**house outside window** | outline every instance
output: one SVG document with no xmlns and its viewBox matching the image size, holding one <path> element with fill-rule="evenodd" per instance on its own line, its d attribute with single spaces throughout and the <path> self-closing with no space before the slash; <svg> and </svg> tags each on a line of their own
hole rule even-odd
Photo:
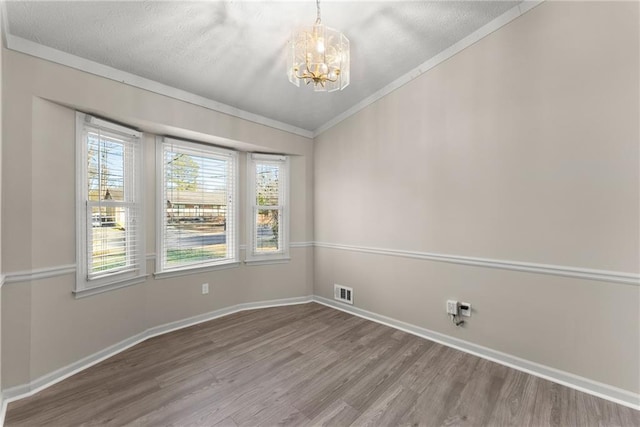
<svg viewBox="0 0 640 427">
<path fill-rule="evenodd" d="M 157 143 L 158 195 L 158 232 L 157 239 L 159 246 L 156 269 L 156 275 L 176 273 L 231 266 L 238 263 L 237 226 L 237 152 L 208 145 L 183 141 L 167 137 L 159 138 Z"/>
<path fill-rule="evenodd" d="M 247 262 L 272 261 L 289 260 L 289 156 L 251 153 L 248 156 L 247 169 L 248 193 L 248 233 Z"/>
<path fill-rule="evenodd" d="M 141 189 L 142 165 L 141 132 L 79 112 L 76 115 L 76 159 L 77 181 L 76 189 L 77 243 L 77 272 L 75 292 L 78 297 L 143 281 L 146 275 L 144 252 L 144 228 L 141 223 L 143 205 Z"/>
</svg>

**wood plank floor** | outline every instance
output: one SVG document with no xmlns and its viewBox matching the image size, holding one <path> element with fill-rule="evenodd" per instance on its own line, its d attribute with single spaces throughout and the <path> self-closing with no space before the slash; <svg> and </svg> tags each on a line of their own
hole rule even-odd
<svg viewBox="0 0 640 427">
<path fill-rule="evenodd" d="M 142 426 L 187 425 L 229 426 L 244 425 L 376 425 L 569 426 L 640 426 L 640 412 L 547 381 L 444 346 L 314 303 L 241 312 L 145 341 L 33 396 L 8 404 L 6 426 L 127 425 Z"/>
</svg>

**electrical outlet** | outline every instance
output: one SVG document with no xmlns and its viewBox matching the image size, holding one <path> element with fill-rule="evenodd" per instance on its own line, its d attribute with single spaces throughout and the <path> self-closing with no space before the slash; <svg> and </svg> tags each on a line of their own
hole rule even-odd
<svg viewBox="0 0 640 427">
<path fill-rule="evenodd" d="M 459 305 L 458 301 L 452 300 L 447 300 L 446 311 L 447 309 L 447 314 L 456 315 L 458 315 L 458 305 Z"/>
<path fill-rule="evenodd" d="M 209 285 L 208 283 L 204 283 L 203 285 L 202 283 L 202 294 L 204 295 L 209 293 Z"/>
<path fill-rule="evenodd" d="M 460 315 L 466 317 L 471 317 L 471 304 L 465 302 L 461 302 L 459 305 Z"/>
</svg>

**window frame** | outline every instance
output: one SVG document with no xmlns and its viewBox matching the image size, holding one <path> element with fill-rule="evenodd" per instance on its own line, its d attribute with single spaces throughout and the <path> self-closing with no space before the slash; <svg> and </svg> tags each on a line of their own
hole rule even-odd
<svg viewBox="0 0 640 427">
<path fill-rule="evenodd" d="M 240 265 L 239 248 L 239 222 L 238 218 L 239 208 L 239 164 L 237 151 L 223 148 L 204 143 L 192 142 L 170 137 L 157 136 L 156 141 L 156 245 L 157 250 L 154 277 L 159 278 L 167 278 L 221 269 L 233 268 Z M 204 263 L 197 263 L 171 268 L 165 268 L 165 245 L 164 232 L 166 225 L 166 205 L 164 147 L 168 144 L 183 147 L 186 151 L 193 150 L 197 152 L 209 152 L 214 156 L 228 157 L 233 163 L 232 170 L 233 189 L 232 194 L 232 208 L 227 207 L 227 230 L 231 229 L 232 239 L 230 252 L 232 257 L 221 260 Z M 234 222 L 229 226 L 229 218 Z M 226 244 L 230 244 L 228 238 Z"/>
<path fill-rule="evenodd" d="M 247 205 L 245 210 L 247 218 L 246 227 L 247 243 L 245 257 L 245 263 L 264 264 L 289 262 L 290 256 L 290 156 L 277 154 L 247 153 L 247 196 L 246 200 Z M 257 241 L 256 237 L 257 223 L 257 211 L 259 207 L 256 202 L 256 170 L 257 164 L 277 164 L 284 170 L 279 183 L 279 195 L 281 203 L 282 217 L 279 221 L 278 226 L 281 250 L 274 252 L 264 252 L 260 253 L 256 251 Z"/>
<path fill-rule="evenodd" d="M 76 139 L 75 144 L 76 156 L 76 279 L 73 292 L 77 298 L 104 292 L 145 281 L 147 276 L 146 271 L 144 216 L 144 202 L 142 188 L 144 176 L 144 163 L 143 134 L 136 130 L 80 112 L 76 112 Z M 137 227 L 134 229 L 136 248 L 127 250 L 126 257 L 132 257 L 134 262 L 131 267 L 125 270 L 108 271 L 103 274 L 95 274 L 90 277 L 89 260 L 88 250 L 90 234 L 93 224 L 93 216 L 89 214 L 89 206 L 95 203 L 89 200 L 88 180 L 88 153 L 87 140 L 85 136 L 88 129 L 101 130 L 124 139 L 132 145 L 133 161 L 129 162 L 125 161 L 123 167 L 123 184 L 132 195 L 132 201 L 123 201 L 113 205 L 130 205 L 131 210 L 138 213 L 130 221 L 138 221 Z"/>
</svg>

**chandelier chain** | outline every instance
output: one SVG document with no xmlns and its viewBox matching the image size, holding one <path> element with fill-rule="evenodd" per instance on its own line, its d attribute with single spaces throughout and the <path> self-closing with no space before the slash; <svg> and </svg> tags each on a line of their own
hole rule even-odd
<svg viewBox="0 0 640 427">
<path fill-rule="evenodd" d="M 320 4 L 320 0 L 316 0 L 317 8 L 317 15 L 316 24 L 320 24 L 321 22 L 321 13 Z"/>
</svg>

